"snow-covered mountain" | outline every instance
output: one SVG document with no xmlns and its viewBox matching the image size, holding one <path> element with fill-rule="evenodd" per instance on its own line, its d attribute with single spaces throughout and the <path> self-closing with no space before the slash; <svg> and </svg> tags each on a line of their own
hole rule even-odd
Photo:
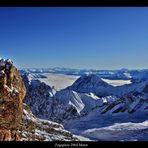
<svg viewBox="0 0 148 148">
<path fill-rule="evenodd" d="M 96 75 L 92 74 L 90 75 L 84 75 L 80 77 L 80 78 L 75 81 L 73 85 L 69 87 L 69 89 L 79 92 L 83 93 L 87 93 L 91 92 L 97 95 L 98 96 L 105 96 L 110 95 L 111 92 L 107 91 L 113 89 L 113 86 L 112 86 L 105 82 L 100 78 Z"/>
<path fill-rule="evenodd" d="M 116 96 L 120 97 L 125 96 L 136 91 L 140 92 L 144 88 L 147 83 L 147 81 L 142 81 L 134 82 L 130 84 L 128 84 L 121 86 L 117 86 L 115 87 L 109 84 L 103 80 L 104 79 L 98 77 L 97 75 L 92 74 L 90 75 L 86 75 L 82 76 L 73 83 L 68 89 L 76 91 L 82 93 L 93 93 L 98 96 L 102 97 L 109 96 Z"/>
<path fill-rule="evenodd" d="M 148 85 L 147 81 L 116 87 L 111 86 L 102 80 L 102 79 L 95 75 L 85 75 L 79 78 L 73 85 L 62 90 L 57 92 L 49 86 L 44 83 L 34 79 L 29 75 L 25 75 L 23 78 L 28 92 L 25 98 L 25 102 L 29 105 L 32 111 L 37 117 L 45 119 L 49 119 L 60 122 L 74 118 L 80 117 L 89 114 L 93 110 L 97 108 L 100 112 L 100 114 L 108 113 L 113 113 L 126 112 L 131 113 L 136 111 L 143 106 L 147 106 L 147 89 Z M 145 111 L 145 107 L 143 110 Z"/>
<path fill-rule="evenodd" d="M 124 122 L 130 122 L 134 121 L 139 122 L 147 120 L 148 108 L 148 79 L 142 79 L 139 81 L 133 79 L 131 84 L 128 84 L 120 86 L 113 86 L 109 84 L 97 75 L 92 74 L 88 75 L 84 75 L 79 78 L 70 86 L 62 90 L 58 91 L 55 90 L 48 85 L 42 82 L 35 76 L 31 74 L 25 74 L 23 77 L 24 82 L 27 89 L 27 94 L 25 98 L 25 103 L 29 105 L 34 115 L 40 118 L 58 122 L 63 124 L 66 129 L 69 130 L 75 134 L 84 135 L 88 136 L 89 138 L 96 139 L 92 135 L 88 134 L 87 130 L 92 129 L 94 134 L 94 128 L 98 128 L 98 127 L 103 125 L 103 121 L 109 119 L 109 121 L 106 121 L 106 126 L 110 125 L 111 127 L 113 123 Z M 129 116 L 129 120 L 125 119 Z M 89 125 L 92 124 L 92 126 Z"/>
</svg>

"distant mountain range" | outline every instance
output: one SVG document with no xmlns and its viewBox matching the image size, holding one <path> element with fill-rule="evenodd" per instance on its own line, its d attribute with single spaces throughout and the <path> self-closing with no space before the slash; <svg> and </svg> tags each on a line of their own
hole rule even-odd
<svg viewBox="0 0 148 148">
<path fill-rule="evenodd" d="M 28 68 L 24 69 L 20 69 L 20 71 L 22 74 L 27 72 L 30 73 L 54 73 L 58 74 L 75 75 L 80 75 L 78 76 L 85 75 L 94 74 L 100 77 L 101 78 L 113 79 L 117 80 L 117 79 L 121 80 L 120 79 L 124 80 L 135 79 L 141 80 L 142 79 L 147 79 L 148 71 L 148 69 L 138 70 L 130 70 L 126 69 L 116 70 L 97 70 L 89 69 L 91 70 L 84 69 L 80 70 L 80 69 L 61 68 L 33 68 L 27 69 Z"/>
</svg>

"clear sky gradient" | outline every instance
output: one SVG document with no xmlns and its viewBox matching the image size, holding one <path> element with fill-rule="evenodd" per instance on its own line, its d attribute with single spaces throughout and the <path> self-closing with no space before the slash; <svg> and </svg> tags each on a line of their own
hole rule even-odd
<svg viewBox="0 0 148 148">
<path fill-rule="evenodd" d="M 112 7 L 108 8 L 102 7 L 63 7 L 36 7 L 32 8 L 6 7 L 4 8 L 0 7 L 0 57 L 8 58 L 12 59 L 19 68 L 38 68 L 57 67 L 97 69 L 122 69 L 120 68 L 139 69 L 148 68 L 148 8 L 132 7 Z"/>
</svg>

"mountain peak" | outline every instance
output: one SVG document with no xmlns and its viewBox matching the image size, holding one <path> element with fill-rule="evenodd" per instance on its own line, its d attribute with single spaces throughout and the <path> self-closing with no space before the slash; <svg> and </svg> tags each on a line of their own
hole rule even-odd
<svg viewBox="0 0 148 148">
<path fill-rule="evenodd" d="M 82 93 L 89 93 L 91 92 L 98 96 L 107 95 L 106 92 L 106 88 L 112 88 L 114 87 L 110 85 L 102 80 L 101 78 L 94 74 L 89 74 L 91 75 L 84 75 L 82 76 L 74 82 L 72 86 L 68 87 L 69 89 Z"/>
<path fill-rule="evenodd" d="M 109 85 L 109 84 L 103 81 L 100 77 L 95 74 L 90 74 L 88 75 L 84 75 L 77 80 L 76 83 L 82 81 L 86 83 L 97 84 L 95 83 L 105 85 Z"/>
</svg>

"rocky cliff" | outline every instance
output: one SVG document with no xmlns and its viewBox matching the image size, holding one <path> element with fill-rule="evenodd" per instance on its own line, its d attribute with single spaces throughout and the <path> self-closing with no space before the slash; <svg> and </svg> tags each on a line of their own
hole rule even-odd
<svg viewBox="0 0 148 148">
<path fill-rule="evenodd" d="M 21 77 L 18 71 L 11 61 L 10 60 L 6 60 L 2 59 L 0 61 L 0 140 L 4 141 L 11 140 L 19 140 L 19 136 L 17 133 L 18 128 L 19 130 L 19 126 L 21 121 L 23 109 L 23 106 L 22 101 L 25 95 L 26 91 L 26 90 Z"/>
</svg>

